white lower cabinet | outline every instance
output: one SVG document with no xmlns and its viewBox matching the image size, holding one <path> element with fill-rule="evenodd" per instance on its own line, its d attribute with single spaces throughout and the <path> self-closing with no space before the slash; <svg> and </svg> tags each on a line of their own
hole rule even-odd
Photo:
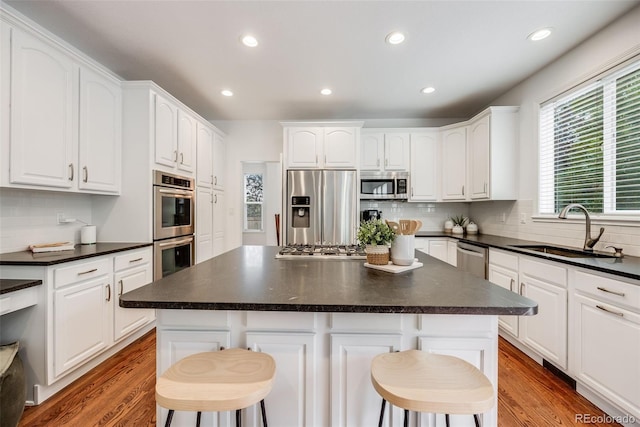
<svg viewBox="0 0 640 427">
<path fill-rule="evenodd" d="M 111 284 L 112 276 L 110 272 L 94 278 L 73 283 L 56 290 L 53 295 L 54 314 L 53 319 L 53 356 L 53 374 L 50 379 L 54 379 L 89 359 L 110 345 L 111 300 L 114 296 Z"/>
<path fill-rule="evenodd" d="M 417 237 L 415 240 L 415 249 L 419 251 L 427 254 L 442 261 L 446 262 L 453 266 L 457 266 L 457 240 L 451 240 L 447 238 L 429 238 Z"/>
<path fill-rule="evenodd" d="M 225 251 L 225 239 L 226 221 L 225 210 L 226 206 L 225 201 L 225 191 L 213 190 L 213 226 L 212 225 L 213 232 L 213 256 L 217 256 Z"/>
<path fill-rule="evenodd" d="M 370 376 L 370 367 L 372 359 L 378 354 L 397 351 L 401 350 L 402 336 L 394 334 L 334 334 L 330 335 L 331 349 L 330 361 L 331 365 L 331 426 L 349 427 L 353 426 L 376 425 L 379 417 L 379 410 L 382 399 L 372 387 Z M 402 412 L 388 407 L 384 426 L 400 425 Z M 391 416 L 395 422 L 389 422 Z M 370 410 L 378 407 L 378 411 Z"/>
<path fill-rule="evenodd" d="M 640 419 L 640 307 L 637 303 L 640 298 L 640 286 L 626 283 L 578 271 L 571 277 L 575 279 L 572 308 L 572 333 L 571 370 L 578 382 L 583 384 L 607 399 L 620 409 L 622 414 L 628 414 Z"/>
<path fill-rule="evenodd" d="M 495 343 L 489 338 L 482 338 L 468 337 L 461 339 L 456 339 L 433 336 L 418 337 L 418 349 L 432 353 L 448 355 L 458 357 L 473 365 L 485 374 L 490 379 L 497 376 L 497 361 L 493 347 Z M 418 417 L 416 421 L 418 426 L 432 427 L 445 425 L 445 418 L 444 414 L 431 414 L 421 413 L 414 416 Z M 475 426 L 473 417 L 468 415 L 451 415 L 450 418 L 451 425 L 458 427 Z M 493 413 L 481 414 L 482 422 L 483 426 L 497 425 L 497 421 Z M 497 388 L 496 390 L 496 403 L 497 401 Z"/>
<path fill-rule="evenodd" d="M 518 256 L 512 253 L 498 250 L 491 248 L 489 252 L 488 279 L 491 282 L 513 292 L 518 292 Z M 515 337 L 518 337 L 518 330 L 519 316 L 499 316 L 499 326 L 502 331 L 505 331 Z"/>
<path fill-rule="evenodd" d="M 520 294 L 537 302 L 538 306 L 538 314 L 534 316 L 523 316 L 519 323 L 519 339 L 546 359 L 561 368 L 567 369 L 567 329 L 568 325 L 567 310 L 568 303 L 567 280 L 567 269 L 547 263 L 534 261 L 528 257 L 520 257 Z"/>
<path fill-rule="evenodd" d="M 158 377 L 173 364 L 187 356 L 201 352 L 218 351 L 224 348 L 229 348 L 231 340 L 229 331 L 217 330 L 183 330 L 177 329 L 163 331 L 157 335 L 158 347 L 157 373 Z M 231 419 L 235 420 L 235 416 L 228 412 L 215 413 L 211 412 L 203 412 L 201 421 L 202 425 L 215 427 L 224 426 L 233 426 Z M 196 411 L 176 411 L 172 420 L 172 425 L 179 426 L 191 426 L 196 425 Z M 169 410 L 159 407 L 157 425 L 164 425 Z"/>
<path fill-rule="evenodd" d="M 315 333 L 309 332 L 283 332 L 260 331 L 246 333 L 246 345 L 252 350 L 267 353 L 273 357 L 277 366 L 276 375 L 272 391 L 265 399 L 266 410 L 269 424 L 279 426 L 285 426 L 314 427 L 315 423 L 315 413 L 320 409 L 316 407 L 316 391 L 318 387 L 316 377 L 317 370 L 316 359 Z M 243 425 L 254 426 L 261 426 L 260 410 L 256 405 L 245 410 Z"/>
<path fill-rule="evenodd" d="M 120 255 L 114 257 L 114 291 L 116 295 L 114 299 L 114 319 L 113 340 L 118 341 L 143 326 L 149 323 L 155 319 L 155 309 L 129 309 L 120 307 L 118 301 L 120 295 L 153 282 L 152 250 L 148 248 Z"/>
</svg>

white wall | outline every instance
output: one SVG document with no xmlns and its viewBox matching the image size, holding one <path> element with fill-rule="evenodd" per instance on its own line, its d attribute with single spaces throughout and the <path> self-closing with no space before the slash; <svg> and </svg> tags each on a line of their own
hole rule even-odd
<svg viewBox="0 0 640 427">
<path fill-rule="evenodd" d="M 67 218 L 74 218 L 88 223 L 92 222 L 92 200 L 90 195 L 14 189 L 0 188 L 0 253 L 26 250 L 30 244 L 36 244 L 69 241 L 76 243 L 80 243 L 80 228 L 84 225 L 80 222 L 61 224 L 57 224 L 57 213 L 64 213 Z"/>
<path fill-rule="evenodd" d="M 279 162 L 283 144 L 283 131 L 279 121 L 211 121 L 214 125 L 227 134 L 225 139 L 227 155 L 225 190 L 227 212 L 225 242 L 225 250 L 229 250 L 242 245 L 243 233 L 243 171 L 242 162 Z"/>
<path fill-rule="evenodd" d="M 490 105 L 520 105 L 520 166 L 519 171 L 520 197 L 518 202 L 488 202 L 471 204 L 470 213 L 483 233 L 582 247 L 584 239 L 584 222 L 572 223 L 566 221 L 550 222 L 532 222 L 531 216 L 537 213 L 537 163 L 531 160 L 538 158 L 538 107 L 540 103 L 595 75 L 635 53 L 640 53 L 640 6 L 636 8 L 622 18 L 523 82 L 494 101 Z M 606 225 L 606 231 L 596 249 L 602 249 L 607 245 L 618 245 L 624 248 L 624 252 L 631 255 L 640 256 L 640 227 L 636 226 Z M 593 235 L 600 228 L 594 220 Z M 506 218 L 505 222 L 501 221 L 503 212 Z M 525 218 L 524 224 L 520 221 L 523 214 Z M 547 41 L 553 43 L 553 37 Z"/>
</svg>

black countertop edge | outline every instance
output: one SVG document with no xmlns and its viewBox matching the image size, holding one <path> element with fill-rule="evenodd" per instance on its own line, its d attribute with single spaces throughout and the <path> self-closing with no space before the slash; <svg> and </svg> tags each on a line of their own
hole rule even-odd
<svg viewBox="0 0 640 427">
<path fill-rule="evenodd" d="M 0 295 L 9 293 L 32 287 L 42 285 L 43 281 L 41 280 L 19 279 L 0 279 Z"/>
<path fill-rule="evenodd" d="M 270 304 L 248 303 L 223 303 L 201 302 L 131 301 L 120 300 L 119 305 L 125 308 L 146 308 L 178 310 L 203 310 L 256 311 L 303 312 L 358 313 L 396 314 L 400 313 L 411 314 L 450 314 L 473 315 L 535 315 L 538 311 L 538 306 L 517 308 L 493 307 L 436 306 L 426 307 L 411 306 L 355 305 L 325 305 L 303 304 Z"/>
<path fill-rule="evenodd" d="M 86 245 L 76 244 L 74 251 L 65 251 L 35 254 L 30 251 L 24 251 L 0 254 L 0 265 L 39 266 L 48 266 L 90 258 L 105 255 L 146 247 L 154 245 L 152 242 L 145 243 L 113 242 L 100 243 L 90 245 Z"/>
<path fill-rule="evenodd" d="M 551 244 L 543 242 L 523 240 L 519 239 L 500 236 L 480 234 L 468 235 L 453 234 L 435 231 L 431 232 L 422 232 L 416 233 L 416 237 L 433 238 L 452 238 L 467 243 L 486 248 L 491 248 L 504 250 L 573 266 L 636 280 L 640 280 L 640 257 L 635 257 L 626 255 L 622 258 L 571 258 L 550 254 L 543 253 L 516 247 L 516 245 L 548 245 L 575 250 L 580 250 L 580 248 L 570 247 L 563 245 Z"/>
</svg>

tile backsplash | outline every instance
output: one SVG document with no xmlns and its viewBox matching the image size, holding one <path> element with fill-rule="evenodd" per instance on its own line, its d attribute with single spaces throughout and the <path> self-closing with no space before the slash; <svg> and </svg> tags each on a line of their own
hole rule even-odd
<svg viewBox="0 0 640 427">
<path fill-rule="evenodd" d="M 372 201 L 362 200 L 360 204 L 361 211 L 367 209 L 376 209 L 382 211 L 382 218 L 395 221 L 402 219 L 413 219 L 422 221 L 422 231 L 444 231 L 444 221 L 451 216 L 458 215 L 469 216 L 469 203 L 435 203 L 431 202 L 417 203 L 382 201 Z"/>
<path fill-rule="evenodd" d="M 3 253 L 26 250 L 30 244 L 35 244 L 68 241 L 79 243 L 80 239 L 80 229 L 84 224 L 80 222 L 57 224 L 57 213 L 63 213 L 68 218 L 73 218 L 88 223 L 92 222 L 92 200 L 90 195 L 14 189 L 0 188 L 0 253 Z"/>
</svg>

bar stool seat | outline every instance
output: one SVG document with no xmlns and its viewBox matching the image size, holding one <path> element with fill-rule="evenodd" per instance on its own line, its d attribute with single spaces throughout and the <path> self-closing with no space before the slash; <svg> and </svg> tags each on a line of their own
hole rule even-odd
<svg viewBox="0 0 640 427">
<path fill-rule="evenodd" d="M 448 414 L 462 414 L 474 415 L 476 425 L 480 425 L 478 414 L 488 411 L 495 405 L 495 394 L 493 386 L 487 377 L 473 365 L 457 357 L 430 353 L 416 350 L 408 350 L 400 352 L 380 354 L 373 359 L 371 367 L 371 378 L 374 388 L 383 399 L 379 423 L 381 427 L 384 415 L 384 408 L 386 401 L 405 410 L 405 425 L 407 425 L 408 411 L 436 413 L 447 414 L 446 418 L 448 426 Z"/>
<path fill-rule="evenodd" d="M 156 384 L 156 403 L 169 410 L 166 426 L 170 425 L 174 410 L 198 412 L 198 426 L 200 421 L 200 412 L 210 411 L 215 412 L 236 410 L 236 423 L 240 424 L 240 409 L 248 407 L 259 402 L 261 403 L 263 423 L 266 427 L 266 415 L 264 409 L 264 399 L 271 390 L 275 375 L 275 363 L 271 355 L 237 348 L 218 351 L 198 353 L 184 358 L 174 364 L 159 377 Z"/>
</svg>

